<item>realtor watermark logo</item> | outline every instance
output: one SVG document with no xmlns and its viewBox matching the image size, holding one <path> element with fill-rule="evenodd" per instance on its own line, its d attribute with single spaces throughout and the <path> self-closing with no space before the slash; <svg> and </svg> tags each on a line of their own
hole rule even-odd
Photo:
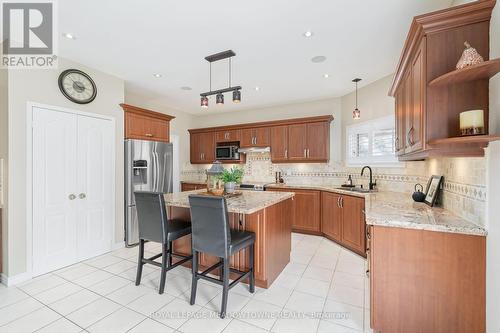
<svg viewBox="0 0 500 333">
<path fill-rule="evenodd" d="M 2 19 L 1 29 L 2 43 L 2 51 L 0 67 L 12 69 L 29 69 L 33 68 L 42 69 L 48 69 L 57 68 L 57 47 L 56 2 L 50 0 L 26 2 L 11 0 L 0 0 L 1 6 L 1 12 L 0 16 Z"/>
</svg>

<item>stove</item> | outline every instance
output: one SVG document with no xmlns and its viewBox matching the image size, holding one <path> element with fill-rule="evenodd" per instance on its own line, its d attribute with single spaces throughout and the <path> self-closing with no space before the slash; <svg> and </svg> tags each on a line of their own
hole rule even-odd
<svg viewBox="0 0 500 333">
<path fill-rule="evenodd" d="M 239 189 L 242 190 L 261 191 L 265 191 L 265 186 L 271 183 L 267 182 L 250 182 L 248 183 L 243 183 L 239 185 Z"/>
</svg>

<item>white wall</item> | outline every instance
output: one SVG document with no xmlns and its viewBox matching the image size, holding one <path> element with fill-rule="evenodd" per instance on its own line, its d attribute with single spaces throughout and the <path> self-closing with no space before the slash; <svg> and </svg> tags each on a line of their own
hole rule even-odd
<svg viewBox="0 0 500 333">
<path fill-rule="evenodd" d="M 11 70 L 8 77 L 9 89 L 9 187 L 8 234 L 8 259 L 6 272 L 9 278 L 27 271 L 27 252 L 26 225 L 31 222 L 28 218 L 26 211 L 26 153 L 27 145 L 26 140 L 27 102 L 34 102 L 115 117 L 116 121 L 116 194 L 115 210 L 116 222 L 115 242 L 123 242 L 124 198 L 123 192 L 124 168 L 123 143 L 123 112 L 119 106 L 124 100 L 124 81 L 113 76 L 86 67 L 82 65 L 59 57 L 59 70 Z M 85 105 L 76 104 L 71 102 L 62 95 L 58 87 L 58 77 L 60 72 L 69 68 L 76 68 L 82 70 L 90 75 L 96 83 L 98 91 L 96 99 L 92 103 Z"/>
<path fill-rule="evenodd" d="M 179 159 L 179 164 L 181 168 L 187 163 L 189 163 L 190 157 L 189 153 L 190 149 L 189 143 L 190 145 L 188 129 L 193 128 L 193 115 L 172 108 L 166 107 L 166 103 L 160 99 L 131 91 L 126 88 L 125 97 L 125 103 L 170 115 L 176 117 L 170 123 L 170 132 L 179 136 L 179 150 L 180 154 Z"/>
<path fill-rule="evenodd" d="M 330 158 L 332 162 L 339 161 L 342 159 L 340 154 L 342 118 L 340 97 L 329 99 L 300 103 L 264 108 L 260 109 L 229 112 L 218 114 L 212 114 L 205 116 L 196 116 L 194 119 L 194 128 L 199 128 L 226 125 L 249 123 L 284 119 L 308 117 L 323 115 L 333 115 L 334 119 L 331 125 L 330 150 Z"/>
<path fill-rule="evenodd" d="M 346 127 L 353 124 L 394 114 L 395 110 L 395 99 L 387 94 L 392 82 L 393 74 L 392 74 L 358 89 L 358 108 L 361 112 L 361 120 L 353 120 L 352 113 L 355 107 L 355 92 L 346 95 L 341 97 L 342 122 L 342 155 L 345 160 L 346 140 Z"/>
<path fill-rule="evenodd" d="M 3 192 L 4 202 L 3 207 L 0 202 L 0 207 L 2 210 L 0 217 L 2 221 L 2 232 L 1 230 L 2 238 L 0 240 L 2 244 L 2 267 L 0 267 L 0 272 L 5 272 L 6 268 L 8 246 L 7 245 L 8 240 L 7 237 L 8 228 L 7 217 L 8 186 L 7 182 L 8 166 L 8 71 L 0 69 L 0 159 L 4 159 L 4 165 L 3 183 Z"/>
</svg>

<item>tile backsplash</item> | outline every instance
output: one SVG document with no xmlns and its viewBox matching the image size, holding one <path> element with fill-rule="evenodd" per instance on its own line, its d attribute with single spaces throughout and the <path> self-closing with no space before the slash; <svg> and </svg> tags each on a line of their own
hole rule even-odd
<svg viewBox="0 0 500 333">
<path fill-rule="evenodd" d="M 415 184 L 420 183 L 425 187 L 431 175 L 444 175 L 444 183 L 440 206 L 441 206 L 474 223 L 484 226 L 485 220 L 487 195 L 486 182 L 486 158 L 435 158 L 424 161 L 402 163 L 396 167 L 373 167 L 373 173 L 379 190 L 401 192 L 410 195 L 414 190 Z M 353 183 L 357 185 L 363 184 L 366 188 L 369 180 L 367 171 L 364 176 L 360 175 L 361 167 L 347 167 L 340 163 L 317 164 L 311 163 L 279 164 L 272 164 L 269 153 L 252 153 L 247 155 L 247 161 L 244 167 L 245 171 L 244 182 L 275 182 L 275 172 L 280 171 L 287 184 L 332 185 L 340 185 L 346 182 L 349 175 L 352 175 Z M 182 168 L 181 179 L 185 181 L 205 181 L 205 171 L 211 165 L 192 165 L 188 163 Z"/>
</svg>

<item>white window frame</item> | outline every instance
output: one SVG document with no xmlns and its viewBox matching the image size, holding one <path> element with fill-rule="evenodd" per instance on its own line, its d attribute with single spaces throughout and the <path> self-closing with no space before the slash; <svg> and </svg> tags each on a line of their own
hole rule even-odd
<svg viewBox="0 0 500 333">
<path fill-rule="evenodd" d="M 395 128 L 395 115 L 392 115 L 355 123 L 346 127 L 346 143 L 345 158 L 347 166 L 352 166 L 375 165 L 381 167 L 400 167 L 403 165 L 398 160 L 396 155 L 378 157 L 373 155 L 364 157 L 352 157 L 350 153 L 350 139 L 351 135 L 362 134 L 368 134 L 369 138 L 369 151 L 373 152 L 373 135 L 375 131 L 386 128 Z"/>
</svg>

